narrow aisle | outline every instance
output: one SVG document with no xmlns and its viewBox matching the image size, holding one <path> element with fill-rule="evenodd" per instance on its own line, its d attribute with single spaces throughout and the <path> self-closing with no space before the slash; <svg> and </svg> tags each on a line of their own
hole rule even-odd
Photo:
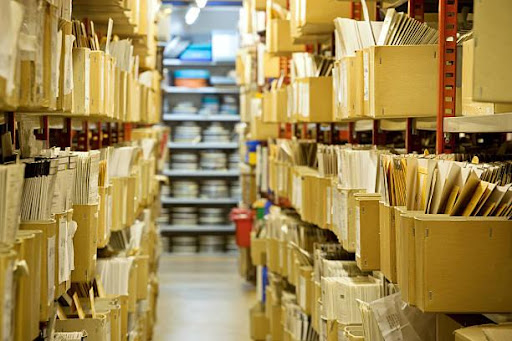
<svg viewBox="0 0 512 341">
<path fill-rule="evenodd" d="M 249 331 L 249 318 L 248 314 L 250 306 L 254 301 L 255 293 L 252 286 L 244 281 L 238 274 L 238 260 L 236 254 L 191 254 L 181 255 L 165 253 L 161 256 L 159 269 L 160 287 L 160 294 L 158 304 L 158 320 L 155 328 L 154 341 L 193 341 L 197 340 L 220 341 L 241 341 L 250 340 Z"/>
</svg>

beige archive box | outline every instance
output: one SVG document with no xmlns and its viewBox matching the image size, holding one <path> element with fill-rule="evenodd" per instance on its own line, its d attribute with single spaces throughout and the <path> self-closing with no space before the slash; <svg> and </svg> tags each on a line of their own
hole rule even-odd
<svg viewBox="0 0 512 341">
<path fill-rule="evenodd" d="M 490 324 L 481 325 L 458 329 L 454 331 L 455 341 L 489 341 L 487 340 L 496 341 L 506 341 L 512 339 L 512 324 L 504 324 L 500 325 Z"/>
<path fill-rule="evenodd" d="M 148 294 L 149 272 L 149 255 L 136 255 L 135 259 L 137 266 L 137 300 L 143 300 L 147 299 Z"/>
<path fill-rule="evenodd" d="M 106 247 L 109 241 L 110 235 L 110 227 L 112 220 L 112 196 L 111 194 L 112 186 L 107 186 L 103 187 L 99 186 L 98 189 L 99 195 L 98 218 L 98 248 L 102 248 Z"/>
<path fill-rule="evenodd" d="M 313 266 L 301 266 L 299 269 L 299 282 L 297 287 L 296 285 L 296 294 L 299 305 L 306 314 L 311 315 L 311 312 L 314 308 L 312 304 L 313 290 L 311 279 L 313 271 Z"/>
<path fill-rule="evenodd" d="M 264 266 L 266 263 L 266 257 L 267 249 L 266 251 L 267 240 L 264 238 L 257 238 L 254 231 L 252 231 L 251 234 L 251 260 L 253 265 L 260 266 Z"/>
<path fill-rule="evenodd" d="M 462 115 L 467 116 L 474 116 L 489 115 L 503 113 L 512 112 L 512 103 L 503 103 L 481 102 L 473 101 L 473 84 L 474 86 L 473 77 L 474 55 L 474 39 L 471 39 L 463 43 L 462 63 L 462 84 L 461 88 L 462 94 Z"/>
<path fill-rule="evenodd" d="M 499 217 L 453 217 L 442 215 L 424 215 L 415 217 L 414 225 L 415 231 L 416 306 L 424 312 L 478 313 L 493 312 L 510 312 L 512 305 L 512 244 L 512 222 Z"/>
<path fill-rule="evenodd" d="M 475 46 L 473 72 L 474 77 L 473 86 L 473 98 L 475 101 L 494 102 L 512 102 L 512 94 L 510 90 L 512 85 L 512 70 L 510 67 L 510 57 L 512 54 L 512 37 L 509 33 L 508 25 L 509 21 L 509 14 L 512 9 L 512 3 L 508 1 L 476 1 L 474 4 L 474 18 L 473 33 L 474 39 L 478 42 Z"/>
<path fill-rule="evenodd" d="M 396 241 L 395 212 L 395 207 L 389 205 L 383 202 L 380 202 L 379 206 L 380 246 L 380 270 L 390 282 L 395 283 L 397 282 L 396 266 Z"/>
<path fill-rule="evenodd" d="M 17 257 L 17 253 L 14 248 L 3 245 L 0 249 L 0 291 L 6 294 L 0 296 L 0 303 L 2 307 L 6 307 L 10 306 L 13 307 L 13 300 L 16 296 L 16 284 L 14 281 L 14 274 L 15 264 Z M 15 309 L 0 309 L 0 317 L 5 323 L 0 323 L 0 330 L 2 336 L 3 334 L 7 340 L 14 340 L 14 329 Z"/>
<path fill-rule="evenodd" d="M 265 317 L 265 312 L 262 304 L 258 302 L 252 307 L 249 312 L 250 318 L 250 331 L 251 339 L 257 341 L 262 340 L 266 340 L 266 337 L 269 331 L 269 322 L 266 316 Z"/>
<path fill-rule="evenodd" d="M 317 123 L 324 122 L 331 122 L 334 120 L 332 99 L 333 93 L 333 81 L 332 77 L 308 77 L 296 79 L 298 100 L 297 107 L 298 107 L 297 120 L 303 122 L 313 122 Z"/>
<path fill-rule="evenodd" d="M 319 1 L 307 0 L 296 0 L 290 2 L 290 9 L 292 12 L 293 24 L 301 30 L 302 34 L 308 35 L 315 34 L 331 34 L 334 29 L 334 19 L 340 17 L 351 18 L 351 3 L 346 1 L 324 0 Z M 368 7 L 372 8 L 369 3 Z"/>
<path fill-rule="evenodd" d="M 266 42 L 267 47 L 269 52 L 273 54 L 280 55 L 288 55 L 292 53 L 297 52 L 305 51 L 305 46 L 300 44 L 294 44 L 292 40 L 291 33 L 291 24 L 290 20 L 284 19 L 278 19 L 274 18 L 267 21 Z"/>
<path fill-rule="evenodd" d="M 126 194 L 126 189 L 127 185 L 126 178 L 120 177 L 112 177 L 111 180 L 112 187 L 111 191 L 112 199 L 112 207 L 111 230 L 116 231 L 120 230 L 124 228 L 123 219 L 125 207 Z"/>
<path fill-rule="evenodd" d="M 106 116 L 105 107 L 104 101 L 105 103 L 105 76 L 105 56 L 103 51 L 99 50 L 94 50 L 90 52 L 90 73 L 89 78 L 90 84 L 89 89 L 90 111 L 90 115 L 99 116 Z"/>
<path fill-rule="evenodd" d="M 380 249 L 379 226 L 379 206 L 380 194 L 370 195 L 372 194 L 355 194 L 355 219 L 356 241 L 356 261 L 359 268 L 363 271 L 380 270 Z"/>
<path fill-rule="evenodd" d="M 71 112 L 73 108 L 72 80 L 73 71 L 72 67 L 73 61 L 73 57 L 72 53 L 73 45 L 72 26 L 71 22 L 61 18 L 59 26 L 62 31 L 63 36 L 62 37 L 61 53 L 59 67 L 60 72 L 59 79 L 59 91 L 57 99 L 56 108 L 58 111 L 67 112 Z"/>
<path fill-rule="evenodd" d="M 55 283 L 56 245 L 56 220 L 51 220 L 46 222 L 21 222 L 20 226 L 20 230 L 37 230 L 42 232 L 42 245 L 39 256 L 41 260 L 40 293 L 40 297 L 39 322 L 45 322 L 49 320 L 54 303 L 55 295 Z"/>
<path fill-rule="evenodd" d="M 134 260 L 132 263 L 129 274 L 128 285 L 128 312 L 131 313 L 135 313 L 137 308 L 137 295 L 138 291 L 137 287 L 138 281 L 138 263 Z"/>
<path fill-rule="evenodd" d="M 113 118 L 114 116 L 116 102 L 115 99 L 116 77 L 115 69 L 116 63 L 116 58 L 108 54 L 105 54 L 105 58 L 104 87 L 104 111 L 109 118 Z"/>
<path fill-rule="evenodd" d="M 108 316 L 110 331 L 110 341 L 120 341 L 126 339 L 126 336 L 122 338 L 121 325 L 122 315 L 121 311 L 122 311 L 121 305 L 119 297 L 94 297 L 94 304 L 96 313 L 104 314 Z M 85 313 L 92 316 L 92 311 L 90 307 L 91 303 L 89 298 L 79 298 L 80 301 Z M 65 313 L 70 312 L 70 307 L 66 307 Z"/>
<path fill-rule="evenodd" d="M 97 251 L 98 213 L 98 204 L 94 204 L 92 205 L 73 205 L 74 214 L 73 216 L 78 226 L 73 240 L 75 259 L 75 267 L 71 275 L 72 282 L 90 282 L 95 278 Z"/>
<path fill-rule="evenodd" d="M 261 116 L 252 115 L 250 123 L 250 138 L 253 140 L 266 140 L 269 138 L 276 138 L 278 135 L 278 128 L 279 130 L 278 124 L 274 123 L 264 123 Z"/>
<path fill-rule="evenodd" d="M 363 50 L 364 108 L 365 116 L 379 118 L 414 117 L 434 117 L 437 111 L 438 83 L 438 45 L 407 45 L 405 46 L 373 46 Z M 396 95 L 400 96 L 401 100 L 396 100 Z M 403 65 L 409 65 L 405 69 Z"/>
<path fill-rule="evenodd" d="M 343 248 L 349 252 L 355 252 L 356 250 L 356 194 L 362 194 L 366 191 L 362 189 L 348 189 L 338 188 L 337 190 L 341 191 L 341 210 L 342 220 L 340 228 L 340 232 L 341 236 L 337 236 L 343 246 Z"/>
<path fill-rule="evenodd" d="M 26 272 L 15 279 L 17 290 L 14 307 L 15 307 L 15 317 L 14 321 L 15 327 L 15 340 L 33 340 L 38 337 L 39 333 L 41 278 L 41 258 L 40 258 L 43 241 L 43 233 L 39 230 L 21 230 L 17 232 L 14 248 L 17 254 L 17 261 L 26 261 Z"/>
<path fill-rule="evenodd" d="M 87 339 L 91 340 L 100 341 L 109 341 L 108 335 L 110 335 L 109 325 L 110 323 L 109 316 L 106 314 L 98 313 L 95 318 L 91 315 L 87 315 L 85 319 L 81 319 L 76 316 L 69 317 L 65 320 L 57 319 L 55 323 L 55 332 L 76 332 L 80 331 L 85 330 L 87 334 Z"/>
<path fill-rule="evenodd" d="M 341 59 L 336 68 L 338 73 L 334 80 L 339 85 L 335 99 L 337 106 L 338 115 L 336 117 L 337 120 L 342 119 L 363 117 L 364 108 L 364 100 L 363 55 L 363 51 L 356 51 L 356 56 L 348 56 Z"/>
<path fill-rule="evenodd" d="M 71 282 L 70 280 L 65 280 L 60 278 L 60 270 L 63 266 L 60 259 L 66 256 L 61 255 L 63 245 L 59 245 L 64 241 L 65 236 L 61 236 L 61 224 L 66 225 L 70 223 L 72 219 L 73 210 L 69 210 L 68 212 L 59 213 L 54 215 L 54 218 L 56 222 L 55 229 L 55 260 L 54 264 L 55 282 L 55 298 L 58 298 L 70 288 Z"/>
<path fill-rule="evenodd" d="M 73 93 L 73 115 L 88 116 L 90 113 L 90 49 L 86 48 L 73 48 Z"/>
</svg>

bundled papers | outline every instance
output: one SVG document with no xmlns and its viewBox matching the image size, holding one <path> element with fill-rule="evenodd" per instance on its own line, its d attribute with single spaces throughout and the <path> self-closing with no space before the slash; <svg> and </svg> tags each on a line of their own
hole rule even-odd
<svg viewBox="0 0 512 341">
<path fill-rule="evenodd" d="M 98 203 L 99 196 L 98 191 L 99 166 L 100 158 L 100 152 L 97 150 L 86 152 L 76 152 L 75 154 L 77 158 L 75 177 L 75 182 L 73 198 L 73 204 L 82 205 L 94 204 Z"/>
<path fill-rule="evenodd" d="M 68 151 L 59 152 L 59 156 L 57 159 L 57 171 L 55 179 L 55 185 L 52 206 L 52 213 L 62 213 L 72 208 L 73 202 L 73 195 L 75 176 L 77 156 Z"/>
<path fill-rule="evenodd" d="M 408 16 L 408 14 L 401 12 L 397 13 L 393 7 L 387 10 L 381 32 L 378 36 L 377 45 L 409 45 L 432 44 L 437 44 L 439 37 L 439 33 L 436 29 L 429 27 L 426 23 L 422 23 Z"/>
<path fill-rule="evenodd" d="M 25 162 L 25 179 L 23 188 L 21 208 L 21 221 L 46 221 L 51 219 L 51 211 L 54 192 L 55 180 L 55 176 L 57 172 L 57 166 L 58 160 L 55 158 L 30 161 Z"/>
<path fill-rule="evenodd" d="M 98 259 L 96 269 L 96 271 L 103 284 L 106 294 L 119 295 L 128 295 L 128 287 L 130 271 L 131 271 L 134 257 L 114 257 L 116 258 Z"/>
</svg>

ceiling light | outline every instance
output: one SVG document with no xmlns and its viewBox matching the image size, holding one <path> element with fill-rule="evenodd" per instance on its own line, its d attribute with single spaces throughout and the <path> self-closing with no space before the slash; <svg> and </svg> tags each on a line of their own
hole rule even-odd
<svg viewBox="0 0 512 341">
<path fill-rule="evenodd" d="M 187 10 L 185 17 L 185 21 L 187 25 L 191 25 L 196 21 L 198 17 L 200 12 L 200 8 L 193 6 Z"/>
</svg>

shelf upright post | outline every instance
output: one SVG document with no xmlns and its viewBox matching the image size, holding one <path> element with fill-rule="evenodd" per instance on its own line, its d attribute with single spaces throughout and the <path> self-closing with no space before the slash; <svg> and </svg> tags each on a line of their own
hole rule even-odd
<svg viewBox="0 0 512 341">
<path fill-rule="evenodd" d="M 456 88 L 456 68 L 457 46 L 457 10 L 458 0 L 439 0 L 439 61 L 438 104 L 436 136 L 436 153 L 440 154 L 446 152 L 450 149 L 453 150 L 453 138 L 449 141 L 445 141 L 444 128 L 444 118 L 455 116 Z"/>
<path fill-rule="evenodd" d="M 43 115 L 45 116 L 42 116 L 42 133 L 40 136 L 41 139 L 44 140 L 46 148 L 48 148 L 50 147 L 49 136 L 50 136 L 49 131 L 49 118 L 47 115 Z"/>
<path fill-rule="evenodd" d="M 424 0 L 408 0 L 408 15 L 413 18 L 420 22 L 424 22 Z M 414 142 L 413 138 L 414 130 L 414 118 L 407 118 L 406 121 L 405 144 L 406 149 L 407 153 L 413 152 L 414 148 Z"/>
<path fill-rule="evenodd" d="M 355 122 L 348 122 L 348 137 L 347 141 L 349 144 L 353 144 L 357 143 L 357 138 L 355 130 Z"/>
<path fill-rule="evenodd" d="M 65 118 L 64 123 L 65 127 L 65 131 L 62 142 L 65 147 L 70 147 L 71 151 L 72 150 L 73 132 L 72 123 L 72 119 L 68 117 L 69 118 Z"/>
<path fill-rule="evenodd" d="M 83 149 L 84 151 L 88 151 L 91 149 L 90 142 L 90 129 L 89 122 L 86 120 L 84 120 L 83 123 Z"/>
<path fill-rule="evenodd" d="M 8 130 L 11 134 L 11 140 L 14 147 L 16 147 L 16 117 L 14 112 L 8 112 L 7 117 L 7 128 Z"/>
<path fill-rule="evenodd" d="M 123 126 L 123 131 L 124 141 L 131 141 L 132 123 L 124 123 Z"/>
<path fill-rule="evenodd" d="M 98 149 L 101 149 L 103 146 L 103 132 L 102 123 L 103 122 L 99 121 L 97 123 L 97 133 L 98 145 Z"/>
</svg>

